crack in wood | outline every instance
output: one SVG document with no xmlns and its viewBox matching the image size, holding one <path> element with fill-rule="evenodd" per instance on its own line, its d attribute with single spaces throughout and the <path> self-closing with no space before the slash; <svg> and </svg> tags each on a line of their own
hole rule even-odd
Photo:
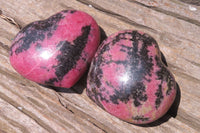
<svg viewBox="0 0 200 133">
<path fill-rule="evenodd" d="M 87 0 L 75 0 L 81 3 L 86 5 L 90 5 L 97 10 L 102 12 L 108 15 L 116 18 L 128 24 L 133 25 L 136 27 L 148 30 L 154 33 L 158 33 L 158 31 L 150 27 L 140 24 L 139 24 L 132 20 L 126 17 L 111 11 L 100 6 L 94 3 Z"/>
<path fill-rule="evenodd" d="M 97 120 L 91 116 L 89 115 L 77 108 L 72 106 L 71 104 L 70 106 L 67 102 L 63 102 L 63 100 L 67 100 L 66 98 L 62 96 L 63 95 L 59 93 L 57 94 L 58 98 L 58 99 L 61 105 L 71 112 L 72 111 L 75 115 L 80 117 L 81 118 L 86 120 L 96 127 L 102 131 L 106 133 L 108 132 L 110 133 L 114 132 L 113 130 L 108 127 Z M 73 102 L 74 106 L 79 106 L 77 105 L 74 103 Z M 68 105 L 66 105 L 67 103 Z"/>
<path fill-rule="evenodd" d="M 0 42 L 0 46 L 7 51 L 9 51 L 9 49 L 8 45 L 3 44 L 5 43 Z"/>
<path fill-rule="evenodd" d="M 17 28 L 20 29 L 22 28 L 14 19 L 3 14 L 2 10 L 0 10 L 0 18 L 4 19 L 4 20 L 13 25 Z"/>
<path fill-rule="evenodd" d="M 103 131 L 104 133 L 108 133 L 108 132 L 94 123 L 90 121 L 89 122 L 91 123 L 96 127 Z"/>
<path fill-rule="evenodd" d="M 158 7 L 152 6 L 147 5 L 139 2 L 138 1 L 126 0 L 128 1 L 144 7 L 148 8 L 161 13 L 171 16 L 184 21 L 191 23 L 195 25 L 200 26 L 200 22 L 198 20 L 192 19 L 188 17 L 184 16 L 174 12 L 163 9 Z"/>
<path fill-rule="evenodd" d="M 64 98 L 66 100 L 62 95 L 63 94 L 58 93 L 55 95 L 57 95 L 59 103 L 61 104 L 61 106 L 65 107 L 67 110 L 71 112 L 77 116 L 78 116 L 82 119 L 85 119 L 86 120 L 94 126 L 102 131 L 102 132 L 107 133 L 107 132 L 103 127 L 105 126 L 101 124 L 95 120 L 95 119 L 81 111 L 82 110 L 78 110 L 74 107 L 71 107 L 71 105 L 67 105 L 63 103 L 60 97 Z M 110 133 L 114 132 L 110 130 L 111 129 L 106 128 L 109 132 Z M 73 104 L 76 106 L 79 106 L 75 104 Z"/>
<path fill-rule="evenodd" d="M 62 106 L 72 113 L 73 115 L 74 113 L 75 112 L 71 110 L 67 105 L 63 104 L 63 103 L 60 98 L 61 97 L 63 96 L 61 94 L 56 92 L 56 95 L 61 106 Z"/>
</svg>

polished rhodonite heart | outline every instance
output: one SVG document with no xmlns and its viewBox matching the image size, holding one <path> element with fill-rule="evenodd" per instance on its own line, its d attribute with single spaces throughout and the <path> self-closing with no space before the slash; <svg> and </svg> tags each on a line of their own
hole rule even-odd
<svg viewBox="0 0 200 133">
<path fill-rule="evenodd" d="M 151 37 L 147 34 L 141 32 L 129 30 L 125 30 L 112 35 L 105 40 L 100 46 L 95 55 L 92 61 L 88 76 L 87 83 L 87 94 L 95 103 L 108 112 L 113 115 L 123 120 L 136 124 L 144 124 L 152 122 L 156 120 L 165 114 L 172 104 L 175 98 L 176 94 L 176 83 L 174 78 L 167 68 L 163 63 L 161 59 L 161 53 L 158 46 L 156 41 Z"/>
<path fill-rule="evenodd" d="M 99 28 L 97 24 L 93 18 L 88 14 L 81 11 L 73 10 L 66 10 L 58 13 L 52 16 L 45 20 L 33 22 L 22 29 L 16 36 L 13 41 L 10 51 L 10 61 L 12 65 L 15 69 L 19 73 L 26 78 L 41 84 L 67 88 L 72 87 L 76 83 L 86 70 L 88 65 L 93 57 L 99 44 L 100 38 L 100 33 Z"/>
</svg>

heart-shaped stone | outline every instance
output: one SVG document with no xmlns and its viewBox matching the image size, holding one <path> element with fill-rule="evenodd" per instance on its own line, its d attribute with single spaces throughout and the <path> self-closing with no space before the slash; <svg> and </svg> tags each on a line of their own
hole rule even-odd
<svg viewBox="0 0 200 133">
<path fill-rule="evenodd" d="M 151 37 L 147 34 L 141 32 L 129 30 L 125 30 L 114 34 L 109 37 L 101 44 L 94 57 L 92 61 L 88 75 L 87 83 L 87 87 L 86 91 L 88 96 L 98 105 L 105 110 L 111 114 L 121 119 L 131 123 L 138 124 L 144 124 L 152 122 L 156 120 L 165 114 L 172 104 L 175 98 L 176 94 L 176 84 L 175 80 L 173 76 L 169 71 L 161 59 L 161 53 L 158 46 L 156 41 Z"/>
<path fill-rule="evenodd" d="M 76 83 L 86 70 L 88 65 L 93 57 L 96 51 L 99 44 L 100 38 L 100 33 L 99 28 L 95 20 L 91 16 L 84 12 L 75 10 L 66 10 L 58 13 L 52 16 L 45 20 L 33 22 L 25 27 L 18 33 L 13 41 L 12 45 L 10 49 L 10 61 L 15 70 L 23 76 L 28 79 L 44 85 L 50 85 L 58 87 L 70 88 Z"/>
</svg>

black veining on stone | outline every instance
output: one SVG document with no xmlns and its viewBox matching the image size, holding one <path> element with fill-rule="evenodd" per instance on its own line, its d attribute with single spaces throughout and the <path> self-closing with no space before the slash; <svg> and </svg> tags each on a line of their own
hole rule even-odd
<svg viewBox="0 0 200 133">
<path fill-rule="evenodd" d="M 75 67 L 78 60 L 81 59 L 85 60 L 87 59 L 83 59 L 82 54 L 83 50 L 85 47 L 87 43 L 88 39 L 88 37 L 90 33 L 91 26 L 89 24 L 88 26 L 82 27 L 81 32 L 82 30 L 82 34 L 76 38 L 73 42 L 74 44 L 69 43 L 71 42 L 65 41 L 60 41 L 60 42 L 57 46 L 58 50 L 59 48 L 60 53 L 56 58 L 58 61 L 58 65 L 52 67 L 56 70 L 55 73 L 56 77 L 57 81 L 60 81 L 61 81 L 66 74 Z M 55 81 L 56 81 L 56 80 L 52 80 Z M 53 84 L 52 82 L 51 84 Z"/>
<path fill-rule="evenodd" d="M 163 94 L 162 90 L 162 86 L 160 84 L 155 94 L 156 95 L 155 108 L 158 109 L 164 97 Z"/>
<path fill-rule="evenodd" d="M 157 80 L 160 80 L 161 82 L 159 85 L 159 87 L 156 93 L 155 94 L 156 98 L 157 97 L 155 101 L 155 108 L 158 109 L 160 105 L 163 100 L 164 96 L 162 88 L 163 83 L 166 82 L 167 84 L 167 88 L 166 95 L 170 95 L 173 88 L 176 89 L 175 85 L 175 81 L 172 75 L 162 62 L 163 61 L 161 61 L 159 56 L 155 56 L 155 58 L 158 68 L 161 68 L 156 72 L 157 78 Z"/>
<path fill-rule="evenodd" d="M 60 13 L 58 13 L 54 15 L 47 19 L 42 21 L 38 21 L 31 23 L 25 27 L 19 32 L 17 36 L 22 35 L 22 37 L 15 41 L 11 48 L 11 56 L 12 54 L 12 47 L 15 45 L 20 45 L 16 48 L 15 53 L 18 54 L 29 49 L 32 43 L 36 43 L 38 41 L 43 41 L 46 36 L 48 37 L 48 38 L 52 36 L 53 32 L 57 29 L 58 23 L 60 20 L 64 18 L 64 16 Z"/>
<path fill-rule="evenodd" d="M 45 81 L 45 84 L 48 85 L 54 85 L 54 82 L 58 82 L 58 79 L 56 78 L 50 78 L 49 80 Z"/>
<path fill-rule="evenodd" d="M 103 95 L 101 93 L 96 90 L 98 89 L 92 88 L 91 87 L 91 91 L 87 91 L 88 96 L 93 99 L 91 100 L 93 101 L 99 106 L 104 109 L 104 108 L 100 101 L 104 101 L 109 102 L 108 100 L 101 96 Z"/>
<path fill-rule="evenodd" d="M 175 85 L 175 81 L 172 75 L 171 74 L 160 60 L 161 59 L 157 56 L 155 56 L 155 59 L 157 63 L 157 65 L 160 69 L 156 72 L 158 78 L 157 79 L 157 80 L 161 80 L 162 81 L 161 84 L 161 86 L 163 82 L 166 82 L 168 87 L 166 94 L 166 95 L 170 95 L 173 88 L 176 89 Z"/>
<path fill-rule="evenodd" d="M 145 76 L 147 75 L 151 76 L 151 72 L 153 68 L 153 58 L 148 55 L 149 50 L 148 52 L 147 46 L 152 46 L 152 44 L 156 44 L 157 45 L 156 41 L 151 37 L 146 34 L 141 34 L 136 31 L 132 31 L 134 32 L 128 32 L 120 33 L 114 37 L 112 41 L 103 43 L 107 43 L 101 46 L 100 50 L 96 51 L 98 52 L 98 57 L 94 59 L 93 64 L 90 71 L 89 80 L 90 83 L 95 82 L 96 84 L 96 88 L 100 88 L 101 86 L 101 82 L 103 73 L 102 66 L 106 65 L 110 65 L 111 63 L 120 64 L 124 66 L 124 68 L 130 67 L 129 74 L 130 72 L 130 79 L 127 84 L 123 85 L 123 82 L 120 87 L 119 85 L 120 90 L 114 90 L 115 94 L 110 96 L 110 99 L 106 100 L 117 104 L 120 102 L 119 101 L 127 103 L 130 99 L 134 99 L 133 103 L 136 107 L 142 104 L 141 102 L 143 102 L 147 100 L 147 95 L 145 94 L 146 90 L 145 86 L 141 81 L 145 79 L 146 81 L 150 82 L 150 79 L 146 79 Z M 106 56 L 110 58 L 110 59 L 105 61 L 105 58 L 102 56 L 105 52 L 110 50 L 110 48 L 122 39 L 132 41 L 132 46 L 130 47 L 121 44 L 121 48 L 120 51 L 122 52 L 126 52 L 127 54 L 127 60 L 121 60 L 116 61 L 112 60 L 112 56 Z M 139 41 L 142 41 L 142 45 L 141 49 L 138 48 Z M 109 86 L 111 87 L 115 85 L 112 85 L 108 82 L 106 82 L 108 86 Z M 127 39 L 126 35 L 131 35 L 131 37 Z M 98 94 L 100 98 L 103 95 Z M 91 93 L 93 92 L 88 92 Z"/>
<path fill-rule="evenodd" d="M 147 100 L 147 95 L 145 93 L 145 89 L 146 89 L 143 83 L 137 82 L 139 83 L 133 84 L 132 84 L 124 86 L 124 88 L 119 90 L 120 91 L 115 90 L 115 94 L 110 96 L 110 100 L 115 104 L 119 104 L 118 100 L 119 101 L 126 103 L 130 100 L 128 99 L 134 99 L 134 101 L 133 102 L 136 107 L 140 106 L 142 101 L 143 101 L 143 102 Z"/>
<path fill-rule="evenodd" d="M 133 120 L 140 121 L 148 121 L 150 119 L 148 117 L 144 117 L 142 114 L 142 116 L 138 116 L 132 117 Z"/>
<path fill-rule="evenodd" d="M 57 56 L 58 64 L 59 65 L 55 67 L 56 71 L 55 73 L 59 80 L 63 80 L 62 79 L 64 76 L 66 74 L 75 66 L 77 62 L 80 58 L 83 50 L 85 47 L 87 43 L 88 38 L 90 31 L 91 26 L 86 26 L 82 28 L 82 34 L 79 36 L 73 41 L 74 45 L 73 45 L 66 41 L 62 42 L 60 42 L 62 46 L 61 46 L 60 50 L 61 54 Z M 60 45 L 59 43 L 58 45 Z"/>
<path fill-rule="evenodd" d="M 70 10 L 71 15 L 72 14 L 76 12 L 76 10 Z"/>
<path fill-rule="evenodd" d="M 173 88 L 176 89 L 176 83 L 171 75 L 168 75 L 167 82 L 168 89 L 167 90 L 166 95 L 170 95 L 171 92 Z"/>
<path fill-rule="evenodd" d="M 39 43 L 37 43 L 35 47 L 36 52 L 37 51 L 41 51 L 42 49 L 42 45 Z"/>
</svg>

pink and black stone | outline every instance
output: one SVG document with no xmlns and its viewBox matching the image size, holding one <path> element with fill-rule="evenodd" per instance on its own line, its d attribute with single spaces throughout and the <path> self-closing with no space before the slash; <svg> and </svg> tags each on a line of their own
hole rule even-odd
<svg viewBox="0 0 200 133">
<path fill-rule="evenodd" d="M 95 55 L 92 61 L 90 69 L 88 75 L 87 83 L 87 87 L 86 91 L 88 96 L 98 105 L 105 110 L 111 114 L 125 121 L 136 124 L 144 124 L 152 122 L 156 120 L 165 114 L 168 110 L 172 104 L 175 98 L 176 94 L 176 84 L 175 80 L 173 76 L 169 71 L 161 59 L 161 53 L 158 46 L 157 42 L 153 38 L 147 34 L 138 31 L 126 30 L 112 35 L 105 40 L 100 46 Z"/>
<path fill-rule="evenodd" d="M 45 85 L 49 85 L 58 87 L 69 88 L 73 86 L 76 83 L 86 70 L 94 55 L 98 47 L 100 39 L 100 33 L 99 28 L 95 20 L 89 15 L 81 11 L 73 10 L 66 10 L 58 13 L 52 16 L 45 20 L 33 22 L 22 29 L 16 36 L 14 40 L 10 49 L 10 61 L 15 70 L 23 76 L 28 79 L 41 84 Z"/>
</svg>

